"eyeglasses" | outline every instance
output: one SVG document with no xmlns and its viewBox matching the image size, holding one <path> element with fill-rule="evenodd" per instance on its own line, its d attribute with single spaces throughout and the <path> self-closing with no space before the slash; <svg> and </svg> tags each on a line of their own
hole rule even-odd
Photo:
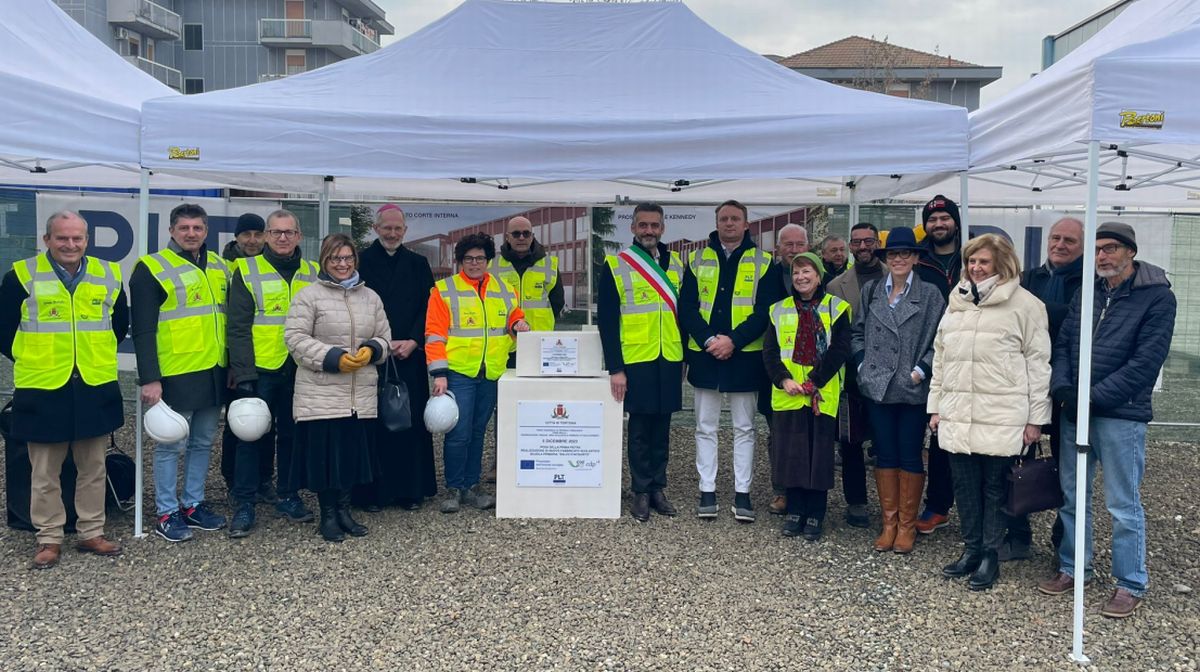
<svg viewBox="0 0 1200 672">
<path fill-rule="evenodd" d="M 518 231 L 513 231 L 508 234 L 515 238 L 530 238 L 533 234 L 531 230 L 516 230 Z"/>
<path fill-rule="evenodd" d="M 299 237 L 301 231 L 295 230 L 284 230 L 272 229 L 265 232 L 273 238 L 286 238 Z"/>
<path fill-rule="evenodd" d="M 878 240 L 875 238 L 868 238 L 864 239 L 850 239 L 849 244 L 850 248 L 863 247 L 872 247 L 878 245 Z"/>
<path fill-rule="evenodd" d="M 463 263 L 484 263 L 487 261 L 487 257 L 484 255 L 468 255 L 463 257 Z"/>
<path fill-rule="evenodd" d="M 326 261 L 331 265 L 348 264 L 352 264 L 355 259 L 354 255 L 347 255 L 345 256 L 333 256 L 327 257 Z"/>
<path fill-rule="evenodd" d="M 1108 255 L 1112 255 L 1126 246 L 1118 243 L 1113 243 L 1102 246 L 1095 247 L 1097 255 L 1101 253 Z"/>
<path fill-rule="evenodd" d="M 908 259 L 915 255 L 912 250 L 894 250 L 892 251 L 887 251 L 886 255 L 889 259 L 891 258 Z"/>
</svg>

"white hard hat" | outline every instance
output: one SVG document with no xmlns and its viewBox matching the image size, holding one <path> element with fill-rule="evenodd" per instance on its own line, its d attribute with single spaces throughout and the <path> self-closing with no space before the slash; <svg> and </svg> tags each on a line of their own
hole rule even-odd
<svg viewBox="0 0 1200 672">
<path fill-rule="evenodd" d="M 185 440 L 189 434 L 189 426 L 187 420 L 173 409 L 164 401 L 160 401 L 145 412 L 143 423 L 145 431 L 154 439 L 160 443 L 174 443 Z"/>
<path fill-rule="evenodd" d="M 237 399 L 230 403 L 226 415 L 226 422 L 232 432 L 241 440 L 251 442 L 258 440 L 270 430 L 272 423 L 272 415 L 268 405 L 263 399 L 255 397 Z"/>
<path fill-rule="evenodd" d="M 448 433 L 455 427 L 459 418 L 459 410 L 453 392 L 447 390 L 443 395 L 431 397 L 426 406 L 424 414 L 424 420 L 427 428 L 431 433 L 438 434 Z"/>
</svg>

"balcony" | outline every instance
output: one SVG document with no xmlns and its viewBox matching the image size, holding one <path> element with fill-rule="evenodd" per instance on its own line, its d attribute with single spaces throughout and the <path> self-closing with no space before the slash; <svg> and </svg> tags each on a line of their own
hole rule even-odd
<svg viewBox="0 0 1200 672">
<path fill-rule="evenodd" d="M 179 14 L 148 0 L 108 0 L 107 9 L 108 22 L 134 31 L 151 38 L 161 40 L 178 40 L 182 33 L 182 20 Z"/>
<path fill-rule="evenodd" d="M 125 56 L 124 58 L 129 62 L 169 87 L 182 92 L 182 75 L 181 71 L 139 56 Z"/>
<path fill-rule="evenodd" d="M 259 24 L 260 43 L 267 47 L 296 48 L 325 48 L 342 58 L 371 53 L 381 48 L 376 41 L 344 21 L 337 20 L 285 19 L 260 19 Z"/>
<path fill-rule="evenodd" d="M 277 80 L 290 76 L 287 74 L 260 74 L 258 77 L 258 83 Z"/>
</svg>

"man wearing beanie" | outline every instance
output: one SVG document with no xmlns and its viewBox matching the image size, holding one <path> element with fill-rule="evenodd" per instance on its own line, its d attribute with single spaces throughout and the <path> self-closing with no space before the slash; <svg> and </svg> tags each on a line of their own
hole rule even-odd
<svg viewBox="0 0 1200 672">
<path fill-rule="evenodd" d="M 229 261 L 234 261 L 239 258 L 256 256 L 262 252 L 265 240 L 265 223 L 262 217 L 253 213 L 247 213 L 239 216 L 235 231 L 235 239 L 226 244 L 222 251 L 222 257 Z"/>
<path fill-rule="evenodd" d="M 961 247 L 961 217 L 956 203 L 939 193 L 923 207 L 922 220 L 926 234 L 923 244 L 927 249 L 914 268 L 920 279 L 937 287 L 947 301 L 950 289 L 959 283 L 962 268 Z M 926 485 L 925 508 L 916 525 L 917 532 L 929 535 L 935 530 L 948 524 L 948 515 L 953 502 L 953 487 L 948 455 L 939 447 L 936 433 L 929 438 L 928 474 Z"/>
<path fill-rule="evenodd" d="M 1075 539 L 1075 522 L 1079 504 L 1075 499 L 1076 465 L 1076 418 L 1079 403 L 1090 403 L 1089 444 L 1086 469 L 1087 491 L 1084 516 L 1090 511 L 1095 464 L 1101 464 L 1106 507 L 1112 518 L 1111 570 L 1117 586 L 1100 612 L 1111 619 L 1128 617 L 1140 606 L 1148 586 L 1145 515 L 1140 499 L 1140 487 L 1145 468 L 1145 433 L 1152 416 L 1152 388 L 1168 354 L 1176 315 L 1176 300 L 1163 269 L 1135 259 L 1138 251 L 1135 232 L 1127 223 L 1109 222 L 1099 225 L 1095 243 L 1096 267 L 1090 399 L 1077 398 L 1080 345 L 1081 304 L 1077 293 L 1054 346 L 1050 394 L 1062 410 L 1062 454 L 1059 477 L 1065 500 L 1059 512 L 1065 530 L 1058 550 L 1059 570 L 1055 576 L 1038 584 L 1039 591 L 1052 596 L 1072 592 L 1074 572 L 1083 571 L 1086 582 L 1092 575 L 1091 531 L 1087 529 L 1084 540 Z M 1085 567 L 1074 567 L 1075 543 L 1085 543 Z"/>
</svg>

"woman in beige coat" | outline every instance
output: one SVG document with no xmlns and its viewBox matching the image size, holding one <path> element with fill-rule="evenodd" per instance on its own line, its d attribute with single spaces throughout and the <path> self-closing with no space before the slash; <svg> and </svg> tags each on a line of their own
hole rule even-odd
<svg viewBox="0 0 1200 672">
<path fill-rule="evenodd" d="M 970 576 L 970 590 L 989 589 L 999 575 L 998 550 L 1003 541 L 1007 521 L 1001 510 L 1005 498 L 1008 467 L 1025 446 L 1039 441 L 1041 426 L 1049 421 L 1050 344 L 1046 311 L 1042 302 L 1019 285 L 1019 263 L 1010 242 L 1000 236 L 989 234 L 972 239 L 965 247 L 963 280 L 950 292 L 948 310 L 939 325 L 934 342 L 933 372 L 927 404 L 931 429 L 938 434 L 940 446 L 948 451 L 965 548 L 960 558 L 943 569 L 946 578 Z"/>
<path fill-rule="evenodd" d="M 377 365 L 388 355 L 391 336 L 389 324 L 379 296 L 363 284 L 357 271 L 358 254 L 349 236 L 334 233 L 323 240 L 319 258 L 321 270 L 317 282 L 302 289 L 294 297 L 285 321 L 285 343 L 298 365 L 294 401 L 296 443 L 292 464 L 294 483 L 318 494 L 321 514 L 320 532 L 327 541 L 341 542 L 345 532 L 357 537 L 367 534 L 367 528 L 351 518 L 349 496 L 353 486 L 371 482 L 370 445 L 374 435 L 372 420 L 377 417 Z"/>
</svg>

